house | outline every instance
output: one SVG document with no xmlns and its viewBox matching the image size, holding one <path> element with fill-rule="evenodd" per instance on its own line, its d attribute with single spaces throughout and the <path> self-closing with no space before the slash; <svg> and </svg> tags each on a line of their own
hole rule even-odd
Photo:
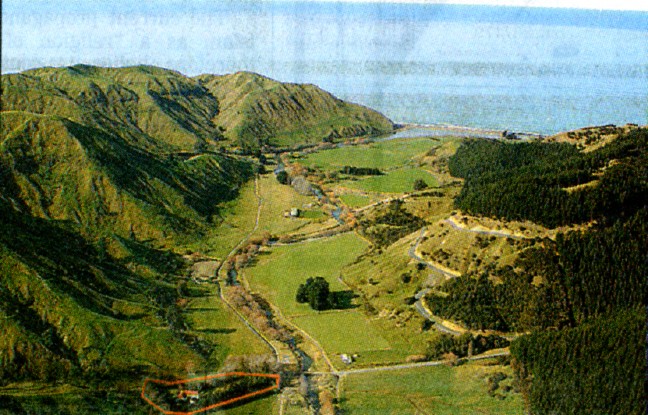
<svg viewBox="0 0 648 415">
<path fill-rule="evenodd" d="M 293 217 L 299 217 L 300 213 L 300 210 L 297 208 L 291 208 L 290 212 L 290 216 Z"/>
<path fill-rule="evenodd" d="M 191 404 L 195 404 L 199 399 L 199 392 L 194 390 L 180 390 L 178 394 L 177 399 L 182 400 L 180 401 L 185 401 L 189 400 L 190 405 Z"/>
<path fill-rule="evenodd" d="M 347 354 L 341 354 L 340 357 L 343 362 L 343 363 L 347 364 L 351 364 L 353 362 L 353 358 Z"/>
</svg>

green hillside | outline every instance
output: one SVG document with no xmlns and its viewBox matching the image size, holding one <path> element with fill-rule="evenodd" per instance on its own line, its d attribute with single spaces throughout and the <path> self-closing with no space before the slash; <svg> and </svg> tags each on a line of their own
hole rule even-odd
<svg viewBox="0 0 648 415">
<path fill-rule="evenodd" d="M 85 124 L 119 131 L 126 139 L 144 147 L 160 147 L 165 150 L 192 150 L 196 148 L 236 147 L 248 151 L 255 151 L 263 144 L 288 146 L 392 131 L 393 123 L 379 113 L 358 105 L 347 103 L 312 85 L 285 84 L 254 74 L 245 72 L 222 76 L 208 75 L 190 78 L 174 71 L 148 66 L 120 68 L 104 68 L 85 65 L 76 65 L 68 68 L 42 68 L 2 77 L 3 110 L 17 110 L 40 114 L 57 115 Z"/>
<path fill-rule="evenodd" d="M 393 123 L 377 112 L 361 106 L 347 103 L 313 85 L 306 85 L 281 83 L 253 73 L 241 72 L 235 74 L 222 76 L 203 75 L 196 79 L 220 102 L 220 111 L 214 121 L 221 127 L 225 137 L 245 148 L 255 148 L 261 145 L 288 147 L 303 143 L 317 143 L 323 140 L 334 141 L 341 138 L 385 133 L 393 130 Z"/>
<path fill-rule="evenodd" d="M 217 154 L 205 154 L 187 159 L 152 152 L 131 144 L 113 131 L 85 125 L 60 116 L 38 115 L 24 112 L 5 111 L 1 113 L 3 139 L 0 145 L 1 186 L 3 199 L 37 217 L 76 222 L 84 233 L 96 235 L 116 233 L 122 236 L 134 235 L 143 239 L 152 238 L 160 240 L 167 237 L 175 238 L 188 233 L 201 231 L 217 211 L 218 203 L 234 196 L 237 187 L 252 176 L 252 165 L 248 162 Z"/>
<path fill-rule="evenodd" d="M 212 292 L 189 281 L 189 264 L 178 252 L 185 253 L 185 246 L 198 247 L 202 237 L 222 223 L 226 203 L 238 197 L 240 188 L 254 177 L 258 162 L 242 154 L 256 151 L 265 143 L 294 146 L 335 138 L 391 131 L 391 122 L 373 111 L 341 101 L 312 86 L 286 85 L 252 74 L 190 78 L 173 71 L 153 67 L 107 68 L 78 65 L 65 68 L 44 68 L 2 76 L 2 110 L 0 114 L 0 317 L 0 377 L 3 388 L 20 381 L 19 391 L 25 390 L 24 382 L 64 382 L 74 388 L 90 386 L 89 397 L 101 389 L 129 391 L 130 400 L 138 398 L 133 392 L 144 376 L 179 376 L 195 369 L 216 370 L 229 353 L 260 353 L 266 346 L 257 344 Z M 221 328 L 203 332 L 190 305 L 196 302 L 210 304 L 200 310 L 201 319 Z M 16 400 L 14 411 L 29 410 L 29 400 Z M 44 411 L 44 403 L 35 402 L 33 410 Z"/>
</svg>

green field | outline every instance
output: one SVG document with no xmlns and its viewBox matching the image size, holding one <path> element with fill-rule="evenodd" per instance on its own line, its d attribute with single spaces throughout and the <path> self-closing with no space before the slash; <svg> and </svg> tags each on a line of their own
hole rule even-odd
<svg viewBox="0 0 648 415">
<path fill-rule="evenodd" d="M 295 296 L 298 286 L 310 277 L 319 276 L 324 277 L 329 283 L 332 292 L 346 289 L 337 279 L 341 269 L 347 264 L 351 262 L 366 249 L 367 243 L 352 232 L 323 240 L 284 246 L 272 247 L 269 252 L 259 255 L 257 266 L 245 269 L 245 274 L 253 290 L 263 293 L 265 298 L 277 306 L 287 315 L 317 313 L 305 304 L 300 304 L 295 301 Z"/>
<path fill-rule="evenodd" d="M 300 163 L 310 167 L 316 167 L 327 170 L 337 170 L 343 166 L 364 167 L 386 169 L 403 166 L 415 156 L 422 154 L 434 147 L 439 145 L 440 141 L 434 141 L 428 138 L 409 138 L 403 139 L 379 142 L 366 145 L 342 147 L 310 154 L 302 159 Z"/>
<path fill-rule="evenodd" d="M 261 212 L 257 229 L 254 235 L 259 235 L 264 232 L 268 232 L 274 235 L 289 233 L 307 225 L 313 221 L 325 219 L 324 214 L 317 210 L 316 200 L 315 196 L 306 196 L 298 194 L 292 187 L 278 183 L 273 174 L 262 175 L 258 180 L 259 195 L 262 200 Z M 247 235 L 253 230 L 257 215 L 258 203 L 255 191 L 255 181 L 251 180 L 242 187 L 239 197 L 222 205 L 220 213 L 222 220 L 201 242 L 186 246 L 189 249 L 198 251 L 220 258 L 224 257 Z M 309 204 L 315 204 L 304 219 L 285 218 L 283 214 L 293 207 L 301 208 Z"/>
<path fill-rule="evenodd" d="M 198 335 L 218 345 L 210 358 L 210 363 L 218 365 L 229 355 L 263 354 L 271 352 L 269 348 L 243 324 L 235 314 L 222 303 L 214 286 L 211 295 L 192 299 L 186 309 L 184 315 L 192 330 Z"/>
<path fill-rule="evenodd" d="M 380 333 L 366 318 L 360 311 L 348 311 L 344 312 L 329 312 L 292 318 L 295 324 L 313 336 L 329 354 L 348 353 L 359 353 L 367 351 L 390 349 L 390 345 L 385 339 L 381 337 Z"/>
<path fill-rule="evenodd" d="M 368 196 L 351 194 L 345 194 L 340 196 L 343 203 L 352 208 L 364 207 L 372 202 Z"/>
<path fill-rule="evenodd" d="M 408 414 L 461 415 L 483 414 L 490 415 L 518 415 L 523 413 L 523 406 L 521 396 L 512 392 L 505 392 L 500 388 L 510 384 L 512 373 L 511 367 L 488 365 L 485 361 L 468 363 L 457 367 L 438 366 L 404 370 L 352 375 L 344 378 L 342 386 L 341 406 L 345 413 L 357 415 L 404 415 Z M 495 392 L 502 397 L 492 397 L 488 395 L 488 377 L 497 372 L 505 373 L 508 378 L 500 383 L 501 387 Z"/>
<path fill-rule="evenodd" d="M 316 199 L 314 196 L 306 196 L 298 194 L 291 186 L 280 184 L 276 179 L 274 174 L 263 175 L 259 180 L 260 196 L 262 199 L 262 206 L 260 220 L 257 234 L 267 231 L 274 235 L 278 235 L 291 232 L 308 224 L 310 219 L 313 220 L 324 218 L 321 210 L 317 210 Z M 299 208 L 305 213 L 304 205 L 309 205 L 314 203 L 314 207 L 308 210 L 308 214 L 305 217 L 297 219 L 284 217 L 284 212 L 288 211 L 292 208 Z"/>
<path fill-rule="evenodd" d="M 432 174 L 425 170 L 418 168 L 413 168 L 407 167 L 400 169 L 391 171 L 384 175 L 376 176 L 372 176 L 356 181 L 345 181 L 340 184 L 341 186 L 371 192 L 394 193 L 402 193 L 414 191 L 413 185 L 415 180 L 420 179 L 424 180 L 429 187 L 433 187 L 438 186 L 438 181 Z"/>
<path fill-rule="evenodd" d="M 279 413 L 279 406 L 277 392 L 264 397 L 233 407 L 225 409 L 209 411 L 209 413 L 213 413 L 225 415 L 247 415 L 266 414 L 270 415 Z"/>
</svg>

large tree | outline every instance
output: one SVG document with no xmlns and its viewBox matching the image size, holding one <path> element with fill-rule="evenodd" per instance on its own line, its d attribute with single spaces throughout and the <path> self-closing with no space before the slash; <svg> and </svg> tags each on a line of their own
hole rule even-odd
<svg viewBox="0 0 648 415">
<path fill-rule="evenodd" d="M 296 301 L 300 303 L 307 303 L 315 310 L 324 310 L 330 307 L 330 292 L 329 283 L 322 277 L 307 278 L 306 283 L 299 286 L 296 296 Z"/>
</svg>

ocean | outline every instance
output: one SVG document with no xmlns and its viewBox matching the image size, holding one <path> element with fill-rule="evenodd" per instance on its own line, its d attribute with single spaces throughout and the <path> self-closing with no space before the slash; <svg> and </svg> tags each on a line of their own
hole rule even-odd
<svg viewBox="0 0 648 415">
<path fill-rule="evenodd" d="M 635 123 L 648 125 L 648 12 L 635 12 L 444 5 L 286 1 L 185 1 L 181 0 L 84 2 L 2 0 L 2 73 L 8 73 L 41 66 L 60 66 L 82 63 L 109 66 L 148 64 L 174 69 L 188 75 L 253 71 L 281 81 L 313 83 L 341 98 L 375 108 L 397 122 L 452 125 L 547 134 L 590 125 Z"/>
</svg>

